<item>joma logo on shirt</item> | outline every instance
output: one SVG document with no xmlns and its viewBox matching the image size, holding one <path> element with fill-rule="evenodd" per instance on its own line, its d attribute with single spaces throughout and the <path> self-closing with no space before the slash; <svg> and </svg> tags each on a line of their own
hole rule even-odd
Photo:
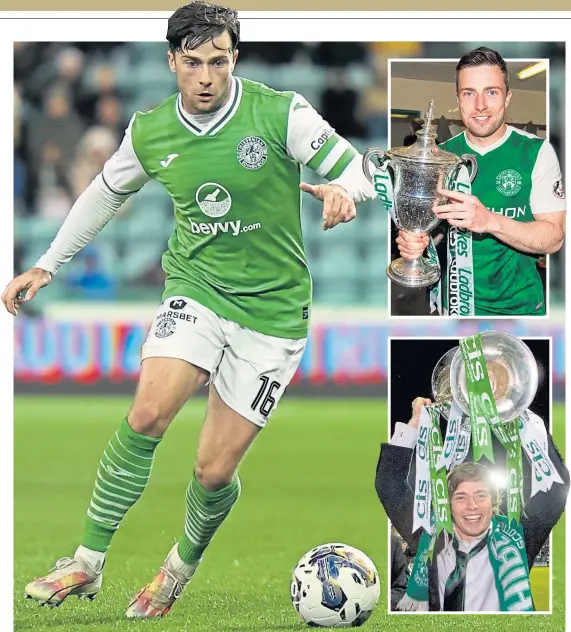
<svg viewBox="0 0 571 632">
<path fill-rule="evenodd" d="M 516 217 L 520 217 L 525 216 L 527 208 L 525 204 L 524 207 L 510 207 L 495 209 L 497 208 L 487 208 L 492 212 L 506 216 L 504 217 L 515 219 Z"/>
<path fill-rule="evenodd" d="M 241 220 L 218 222 L 195 222 L 191 219 L 189 219 L 192 234 L 202 234 L 209 235 L 211 234 L 215 236 L 220 233 L 227 233 L 236 236 L 241 233 L 247 232 L 261 228 L 261 223 L 256 223 L 243 226 L 241 224 Z"/>
</svg>

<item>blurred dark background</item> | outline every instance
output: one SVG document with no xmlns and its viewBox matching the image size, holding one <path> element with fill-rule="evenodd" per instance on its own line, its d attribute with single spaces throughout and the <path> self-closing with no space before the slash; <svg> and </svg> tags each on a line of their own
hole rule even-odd
<svg viewBox="0 0 571 632">
<path fill-rule="evenodd" d="M 409 423 L 412 401 L 417 397 L 424 397 L 433 400 L 431 378 L 434 367 L 445 353 L 459 344 L 458 339 L 410 339 L 402 340 L 393 339 L 390 343 L 390 422 L 391 436 L 397 422 Z M 535 397 L 529 408 L 544 420 L 548 428 L 550 417 L 550 381 L 547 377 L 550 364 L 550 349 L 549 340 L 524 339 L 525 344 L 529 347 L 537 362 L 539 374 L 539 386 Z M 443 422 L 444 428 L 447 422 Z"/>
</svg>

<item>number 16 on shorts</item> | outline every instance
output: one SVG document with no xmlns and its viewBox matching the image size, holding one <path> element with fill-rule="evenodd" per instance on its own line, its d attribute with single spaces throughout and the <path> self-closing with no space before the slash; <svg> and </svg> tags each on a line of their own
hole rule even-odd
<svg viewBox="0 0 571 632">
<path fill-rule="evenodd" d="M 272 396 L 275 391 L 279 391 L 281 386 L 279 382 L 271 380 L 266 376 L 260 376 L 260 388 L 251 406 L 252 410 L 260 413 L 265 419 L 269 416 L 273 408 L 276 403 L 276 399 Z"/>
</svg>

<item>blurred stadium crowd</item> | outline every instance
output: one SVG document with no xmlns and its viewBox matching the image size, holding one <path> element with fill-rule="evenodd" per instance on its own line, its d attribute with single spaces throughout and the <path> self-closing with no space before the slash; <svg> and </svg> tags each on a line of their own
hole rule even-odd
<svg viewBox="0 0 571 632">
<path fill-rule="evenodd" d="M 150 109 L 177 90 L 166 60 L 166 43 L 28 43 L 15 43 L 14 132 L 15 272 L 31 267 L 49 244 L 75 200 L 116 149 L 133 111 Z M 330 124 L 362 151 L 371 146 L 387 147 L 387 60 L 392 57 L 457 57 L 481 43 L 445 44 L 395 43 L 346 43 L 242 43 L 236 73 L 279 89 L 296 90 L 308 98 Z M 50 299 L 136 300 L 157 301 L 163 281 L 160 258 L 174 225 L 171 204 L 159 184 L 152 182 L 128 202 L 98 238 L 57 275 L 61 281 L 51 287 Z M 320 205 L 307 195 L 302 218 L 308 258 L 314 279 L 315 304 L 382 307 L 386 304 L 387 214 L 377 201 L 360 207 L 358 220 L 326 234 L 320 230 Z M 528 57 L 547 53 L 544 44 L 502 44 L 502 55 Z M 320 180 L 307 171 L 303 176 L 313 183 Z M 548 54 L 558 56 L 559 50 L 548 50 Z M 552 79 L 557 81 L 557 72 L 552 69 Z M 552 118 L 554 132 L 558 123 Z"/>
</svg>

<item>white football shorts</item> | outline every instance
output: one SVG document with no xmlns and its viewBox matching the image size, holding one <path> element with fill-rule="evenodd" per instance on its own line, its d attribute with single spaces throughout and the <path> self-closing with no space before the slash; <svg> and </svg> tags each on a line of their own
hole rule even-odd
<svg viewBox="0 0 571 632">
<path fill-rule="evenodd" d="M 168 298 L 158 310 L 142 349 L 141 360 L 156 357 L 170 357 L 184 360 L 211 373 L 209 383 L 213 384 L 223 401 L 236 412 L 258 426 L 264 427 L 300 364 L 307 339 L 287 339 L 262 334 L 221 317 L 194 300 L 180 296 Z"/>
</svg>

